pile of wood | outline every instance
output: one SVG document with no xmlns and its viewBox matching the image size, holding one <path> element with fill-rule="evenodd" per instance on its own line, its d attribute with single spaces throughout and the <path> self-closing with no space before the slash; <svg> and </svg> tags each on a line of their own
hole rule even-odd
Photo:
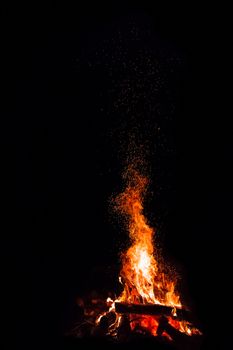
<svg viewBox="0 0 233 350">
<path fill-rule="evenodd" d="M 152 304 L 132 304 L 116 302 L 114 311 L 108 312 L 108 308 L 105 302 L 101 298 L 97 297 L 98 298 L 90 298 L 87 300 L 80 299 L 76 306 L 78 311 L 78 320 L 70 333 L 68 334 L 80 339 L 105 339 L 105 341 L 121 343 L 125 343 L 137 341 L 140 339 L 146 339 L 158 343 L 167 343 L 167 339 L 162 335 L 165 331 L 172 339 L 172 348 L 179 349 L 191 349 L 198 350 L 201 338 L 200 335 L 195 335 L 189 336 L 173 327 L 169 322 L 169 318 L 179 321 L 184 320 L 196 325 L 189 310 L 178 308 L 175 309 L 169 306 Z M 132 314 L 136 317 L 154 316 L 159 324 L 157 331 L 157 336 L 155 337 L 145 330 L 137 332 L 137 330 L 133 331 L 130 325 L 132 318 Z M 109 330 L 110 326 L 115 322 L 117 315 L 121 315 L 121 322 L 113 336 Z M 96 318 L 101 314 L 103 315 L 97 325 Z"/>
</svg>

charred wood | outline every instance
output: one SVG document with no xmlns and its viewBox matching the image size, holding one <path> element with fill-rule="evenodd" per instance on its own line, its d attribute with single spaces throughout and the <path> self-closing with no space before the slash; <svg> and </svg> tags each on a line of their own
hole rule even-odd
<svg viewBox="0 0 233 350">
<path fill-rule="evenodd" d="M 176 308 L 174 309 L 173 307 L 164 305 L 156 304 L 135 304 L 116 302 L 115 305 L 115 310 L 117 313 L 124 314 L 129 314 L 127 313 L 134 314 L 147 315 L 156 316 L 160 316 L 160 315 L 173 317 L 176 319 L 181 320 L 192 321 L 191 317 L 191 313 L 186 309 Z"/>
</svg>

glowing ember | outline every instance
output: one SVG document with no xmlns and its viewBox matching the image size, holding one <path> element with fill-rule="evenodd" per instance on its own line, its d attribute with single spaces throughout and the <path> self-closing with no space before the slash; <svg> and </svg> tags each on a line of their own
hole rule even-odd
<svg viewBox="0 0 233 350">
<path fill-rule="evenodd" d="M 171 315 L 167 316 L 167 320 L 170 325 L 176 329 L 188 335 L 197 334 L 201 333 L 189 323 L 185 321 L 176 319 L 177 315 L 177 310 L 182 308 L 179 295 L 175 288 L 176 284 L 176 280 L 169 277 L 164 273 L 161 265 L 155 258 L 155 254 L 153 242 L 153 237 L 155 232 L 149 225 L 143 213 L 143 201 L 148 185 L 148 178 L 139 173 L 140 172 L 131 165 L 123 175 L 126 185 L 124 192 L 118 195 L 115 201 L 115 208 L 125 217 L 129 234 L 131 245 L 127 251 L 122 254 L 122 267 L 119 280 L 123 285 L 123 291 L 119 297 L 115 300 L 108 298 L 107 303 L 109 307 L 109 312 L 115 311 L 115 303 L 120 302 L 130 304 L 153 304 L 169 306 L 172 308 Z M 141 315 L 129 314 L 130 329 L 135 330 L 139 329 L 148 332 L 154 336 L 158 336 L 158 329 L 160 320 L 160 316 Z M 109 334 L 115 334 L 123 316 L 116 314 L 116 320 L 109 328 Z M 169 340 L 173 339 L 166 332 L 162 332 L 162 336 L 166 337 Z M 98 323 L 103 315 L 101 315 L 96 323 Z"/>
</svg>

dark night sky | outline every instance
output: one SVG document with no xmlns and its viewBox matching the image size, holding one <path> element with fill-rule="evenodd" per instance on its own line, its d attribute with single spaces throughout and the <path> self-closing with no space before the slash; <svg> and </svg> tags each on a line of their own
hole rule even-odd
<svg viewBox="0 0 233 350">
<path fill-rule="evenodd" d="M 58 6 L 14 5 L 4 8 L 3 25 L 4 86 L 1 137 L 1 225 L 2 288 L 5 296 L 1 299 L 7 313 L 3 318 L 9 343 L 23 338 L 25 346 L 33 341 L 60 335 L 75 296 L 94 288 L 113 288 L 119 267 L 118 253 L 126 239 L 125 233 L 120 230 L 108 209 L 110 196 L 121 189 L 122 150 L 125 146 L 128 135 L 134 131 L 140 143 L 145 143 L 150 150 L 151 186 L 152 195 L 146 207 L 151 224 L 156 222 L 166 254 L 183 267 L 188 290 L 207 335 L 213 335 L 219 326 L 215 321 L 213 303 L 219 298 L 225 301 L 230 294 L 226 280 L 230 269 L 231 243 L 232 143 L 230 122 L 228 78 L 230 82 L 230 27 L 225 10 L 217 8 L 190 8 L 152 5 L 147 2 L 141 5 L 116 2 L 115 5 Z M 13 337 L 11 322 L 15 328 Z"/>
</svg>

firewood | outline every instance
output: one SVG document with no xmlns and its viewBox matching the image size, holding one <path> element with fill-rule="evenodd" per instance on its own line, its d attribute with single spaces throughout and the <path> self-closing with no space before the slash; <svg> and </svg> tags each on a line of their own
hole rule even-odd
<svg viewBox="0 0 233 350">
<path fill-rule="evenodd" d="M 184 309 L 176 307 L 174 311 L 174 307 L 170 306 L 163 305 L 157 304 L 132 304 L 128 303 L 116 302 L 115 305 L 115 310 L 117 313 L 124 314 L 130 313 L 131 314 L 137 314 L 146 315 L 157 316 L 161 315 L 174 317 L 175 318 L 179 320 L 182 320 L 191 321 L 191 316 L 190 312 L 186 309 Z"/>
</svg>

